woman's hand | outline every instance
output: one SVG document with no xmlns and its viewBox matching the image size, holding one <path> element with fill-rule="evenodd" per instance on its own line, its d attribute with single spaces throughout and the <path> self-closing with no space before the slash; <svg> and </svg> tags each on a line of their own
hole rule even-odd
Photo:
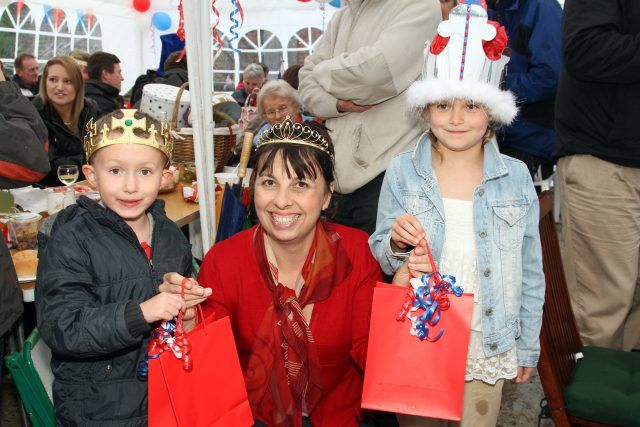
<svg viewBox="0 0 640 427">
<path fill-rule="evenodd" d="M 535 368 L 531 367 L 527 367 L 519 366 L 517 369 L 517 376 L 515 379 L 515 383 L 520 384 L 526 383 L 531 377 L 534 372 L 535 372 Z"/>
<path fill-rule="evenodd" d="M 184 293 L 184 297 L 187 308 L 191 308 L 204 301 L 212 294 L 212 290 L 209 288 L 205 288 L 199 285 L 195 279 L 185 277 L 175 272 L 167 273 L 163 276 L 163 282 L 159 287 L 160 292 L 181 295 L 182 283 L 185 279 Z"/>
<path fill-rule="evenodd" d="M 410 253 L 409 257 L 396 273 L 393 278 L 392 284 L 403 285 L 407 285 L 412 277 L 420 277 L 424 274 L 429 274 L 432 270 L 428 257 L 426 247 L 427 242 L 423 238 L 414 249 Z"/>
<path fill-rule="evenodd" d="M 397 218 L 396 218 L 391 228 L 391 246 L 394 251 L 403 251 L 409 246 L 418 246 L 421 240 L 425 238 L 425 233 L 419 221 L 415 217 L 410 214 L 404 214 Z"/>
</svg>

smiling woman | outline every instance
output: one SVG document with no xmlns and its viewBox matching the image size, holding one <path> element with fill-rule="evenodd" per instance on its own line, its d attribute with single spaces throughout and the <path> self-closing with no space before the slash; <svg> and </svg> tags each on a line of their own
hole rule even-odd
<svg viewBox="0 0 640 427">
<path fill-rule="evenodd" d="M 92 103 L 85 100 L 84 95 L 84 86 L 81 71 L 75 60 L 68 56 L 58 56 L 49 60 L 45 66 L 40 85 L 39 95 L 33 101 L 48 129 L 49 143 L 49 154 L 51 165 L 51 172 L 40 183 L 47 186 L 61 185 L 55 174 L 59 165 L 68 164 L 77 165 L 79 169 L 85 161 L 83 151 L 82 136 L 87 123 L 90 118 L 95 118 L 95 110 Z"/>
<path fill-rule="evenodd" d="M 254 158 L 254 174 L 251 182 L 258 225 L 215 245 L 204 258 L 198 279 L 201 286 L 212 289 L 211 297 L 203 304 L 204 313 L 215 312 L 216 317 L 230 317 L 252 410 L 258 426 L 285 426 L 299 425 L 308 417 L 313 426 L 357 426 L 361 418 L 360 403 L 369 327 L 369 318 L 374 285 L 381 277 L 380 271 L 367 246 L 367 235 L 361 231 L 327 222 L 321 218 L 331 202 L 334 181 L 333 148 L 327 129 L 315 122 L 296 123 L 286 119 L 261 135 Z M 160 290 L 173 293 L 180 292 L 179 281 L 161 285 Z M 199 285 L 187 291 L 187 300 L 205 293 Z"/>
</svg>

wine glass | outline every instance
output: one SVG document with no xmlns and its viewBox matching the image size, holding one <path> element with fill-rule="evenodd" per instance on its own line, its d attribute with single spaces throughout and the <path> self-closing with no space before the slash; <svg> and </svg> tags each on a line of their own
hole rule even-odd
<svg viewBox="0 0 640 427">
<path fill-rule="evenodd" d="M 60 181 L 68 188 L 75 183 L 79 176 L 79 169 L 77 165 L 60 165 L 57 171 L 57 175 Z"/>
</svg>

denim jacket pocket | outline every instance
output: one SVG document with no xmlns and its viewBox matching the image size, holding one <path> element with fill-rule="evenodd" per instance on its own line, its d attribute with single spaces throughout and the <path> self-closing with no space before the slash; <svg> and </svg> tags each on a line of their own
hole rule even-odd
<svg viewBox="0 0 640 427">
<path fill-rule="evenodd" d="M 524 236 L 525 222 L 524 218 L 527 212 L 528 204 L 512 204 L 514 205 L 493 206 L 494 238 L 496 245 L 503 250 L 511 250 L 521 245 Z"/>
<path fill-rule="evenodd" d="M 432 211 L 433 211 L 434 207 L 433 203 L 424 194 L 417 192 L 403 191 L 402 195 L 402 199 L 404 206 L 405 211 L 410 214 L 417 218 L 418 218 L 422 215 L 426 215 Z"/>
</svg>

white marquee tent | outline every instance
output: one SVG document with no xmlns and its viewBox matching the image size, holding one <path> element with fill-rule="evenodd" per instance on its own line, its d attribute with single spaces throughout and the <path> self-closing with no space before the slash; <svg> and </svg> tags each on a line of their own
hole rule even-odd
<svg viewBox="0 0 640 427">
<path fill-rule="evenodd" d="M 213 13 L 210 0 L 185 0 L 183 7 L 185 24 L 196 160 L 198 170 L 203 250 L 207 250 L 216 238 L 212 225 L 215 209 L 213 196 L 213 146 L 203 141 L 211 141 L 213 128 L 210 95 L 214 80 L 216 90 L 231 90 L 239 80 L 243 68 L 251 62 L 259 61 L 268 64 L 274 76 L 279 69 L 302 61 L 311 50 L 336 8 L 322 0 L 302 2 L 295 0 L 240 0 L 245 15 L 236 39 L 232 33 L 232 12 L 237 9 L 232 0 L 216 0 L 214 4 L 219 12 L 219 20 Z M 101 50 L 116 54 L 120 58 L 125 80 L 122 88 L 129 89 L 137 77 L 149 68 L 158 68 L 161 52 L 161 35 L 177 32 L 179 21 L 178 0 L 152 0 L 148 10 L 141 12 L 135 9 L 133 0 L 0 0 L 0 57 L 10 69 L 11 63 L 17 54 L 25 51 L 34 53 L 41 64 L 55 55 L 67 54 L 75 48 L 91 52 Z M 211 25 L 215 22 L 224 47 L 214 66 L 212 60 L 216 46 L 211 35 Z M 153 19 L 154 13 L 162 13 L 168 28 L 161 32 Z M 240 50 L 236 51 L 229 48 L 229 43 Z"/>
<path fill-rule="evenodd" d="M 133 0 L 0 0 L 0 58 L 11 68 L 12 59 L 22 51 L 34 52 L 42 64 L 56 54 L 64 54 L 75 48 L 88 51 L 103 50 L 116 54 L 120 58 L 125 79 L 122 89 L 129 90 L 138 75 L 159 65 L 161 50 L 160 35 L 175 33 L 178 27 L 178 0 L 151 0 L 150 8 L 145 12 L 140 12 L 133 8 Z M 299 61 L 309 52 L 336 8 L 328 4 L 324 5 L 316 1 L 302 2 L 295 0 L 240 0 L 244 13 L 244 23 L 239 29 L 241 53 L 236 53 L 226 48 L 219 59 L 217 82 L 229 77 L 235 84 L 239 79 L 243 68 L 249 63 L 259 60 L 268 64 L 275 77 L 282 57 L 286 66 Z M 233 9 L 232 0 L 216 0 L 215 4 L 221 14 L 218 28 L 226 39 L 230 38 L 230 14 Z M 161 32 L 151 23 L 155 12 L 165 12 L 170 18 L 170 28 Z M 196 0 L 196 4 L 203 10 L 208 10 L 214 23 L 210 0 Z M 17 16 L 16 12 L 20 2 L 21 16 Z"/>
</svg>

